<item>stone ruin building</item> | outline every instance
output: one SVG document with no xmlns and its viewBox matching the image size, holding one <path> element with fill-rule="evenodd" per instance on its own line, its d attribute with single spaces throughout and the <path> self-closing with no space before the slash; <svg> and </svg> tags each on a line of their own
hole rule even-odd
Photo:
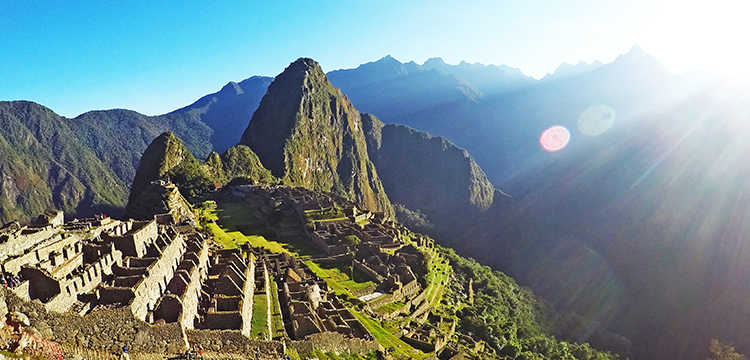
<svg viewBox="0 0 750 360">
<path fill-rule="evenodd" d="M 276 285 L 283 323 L 288 337 L 297 340 L 303 339 L 310 335 L 331 332 L 339 333 L 352 338 L 372 340 L 371 336 L 363 326 L 328 288 L 327 284 L 312 271 L 299 259 L 286 254 L 273 253 L 261 248 L 250 248 L 257 260 L 256 268 L 263 272 L 257 276 L 256 289 L 263 288 L 268 281 L 276 281 Z"/>
<path fill-rule="evenodd" d="M 177 222 L 173 214 L 160 214 L 149 220 L 116 220 L 105 216 L 64 222 L 62 212 L 44 214 L 28 226 L 13 222 L 0 228 L 0 268 L 5 275 L 20 278 L 20 283 L 11 290 L 22 299 L 40 301 L 48 311 L 59 312 L 71 311 L 84 315 L 99 309 L 114 308 L 127 308 L 134 318 L 150 323 L 177 323 L 184 329 L 235 330 L 247 337 L 251 336 L 254 294 L 259 291 L 271 292 L 269 282 L 275 281 L 274 291 L 280 310 L 286 339 L 303 340 L 309 335 L 335 332 L 350 338 L 373 340 L 368 332 L 328 289 L 326 283 L 297 258 L 246 246 L 239 249 L 222 249 L 193 226 Z"/>
<path fill-rule="evenodd" d="M 12 223 L 3 227 L 1 233 L 0 267 L 4 276 L 20 278 L 20 283 L 11 290 L 23 299 L 41 301 L 47 310 L 58 312 L 72 311 L 84 314 L 101 307 L 128 307 L 135 318 L 149 322 L 160 320 L 179 322 L 187 328 L 194 328 L 203 283 L 209 272 L 209 240 L 190 226 L 178 226 L 169 215 L 160 215 L 149 221 L 120 221 L 104 216 L 88 219 L 77 219 L 63 224 L 60 214 L 43 223 L 38 221 L 26 226 Z"/>
<path fill-rule="evenodd" d="M 55 312 L 70 311 L 85 315 L 100 309 L 124 309 L 135 318 L 151 324 L 178 324 L 183 329 L 199 332 L 203 330 L 231 330 L 246 337 L 252 336 L 254 306 L 263 306 L 267 309 L 270 334 L 264 340 L 299 341 L 332 334 L 348 339 L 374 343 L 374 339 L 334 292 L 299 258 L 245 245 L 237 249 L 223 249 L 194 226 L 194 217 L 185 217 L 180 211 L 168 211 L 145 219 L 120 221 L 104 216 L 66 221 L 61 211 L 44 213 L 29 225 L 13 222 L 0 228 L 0 271 L 19 280 L 12 291 L 26 300 L 39 300 L 47 310 Z M 266 218 L 265 226 L 279 238 L 289 240 L 293 236 L 309 243 L 320 255 L 316 262 L 344 263 L 375 284 L 357 296 L 379 293 L 390 295 L 365 306 L 381 306 L 388 301 L 403 301 L 419 315 L 429 309 L 420 280 L 426 256 L 412 244 L 421 248 L 434 246 L 431 239 L 410 232 L 381 214 L 361 210 L 351 203 L 333 194 L 313 192 L 302 188 L 275 186 L 239 186 L 228 190 L 244 198 L 255 193 L 265 206 L 258 211 Z M 430 337 L 415 329 L 405 336 L 415 343 Z M 254 298 L 262 293 L 268 304 L 254 304 Z M 165 202 L 165 211 L 171 207 Z"/>
<path fill-rule="evenodd" d="M 270 199 L 277 204 L 277 208 L 292 208 L 304 230 L 304 237 L 316 247 L 327 258 L 318 260 L 332 262 L 350 262 L 351 266 L 362 273 L 376 284 L 375 291 L 391 294 L 391 301 L 408 300 L 414 298 L 422 289 L 418 279 L 419 275 L 414 272 L 424 266 L 424 255 L 412 245 L 405 246 L 407 233 L 417 245 L 430 248 L 434 245 L 430 239 L 420 235 L 413 234 L 392 220 L 388 219 L 382 214 L 359 209 L 355 204 L 332 193 L 320 193 L 297 187 L 269 186 L 255 186 L 249 185 L 231 191 L 242 196 L 254 193 Z M 354 237 L 359 242 L 354 247 L 345 239 Z M 354 294 L 358 296 L 366 294 Z"/>
<path fill-rule="evenodd" d="M 255 291 L 255 285 L 256 267 L 254 257 L 239 250 L 219 250 L 210 258 L 211 265 L 209 269 L 208 278 L 204 283 L 202 291 L 204 295 L 198 313 L 199 327 L 207 329 L 232 329 L 239 330 L 244 336 L 250 336 L 253 301 L 253 295 Z"/>
</svg>

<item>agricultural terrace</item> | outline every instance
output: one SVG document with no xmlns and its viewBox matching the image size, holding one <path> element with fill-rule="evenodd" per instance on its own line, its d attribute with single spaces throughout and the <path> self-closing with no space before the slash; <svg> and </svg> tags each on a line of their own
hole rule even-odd
<svg viewBox="0 0 750 360">
<path fill-rule="evenodd" d="M 394 357 L 398 359 L 422 359 L 430 356 L 433 354 L 426 354 L 413 348 L 391 332 L 382 327 L 379 323 L 368 316 L 353 309 L 349 309 L 353 316 L 358 319 L 380 344 L 387 349 L 392 349 Z"/>
</svg>

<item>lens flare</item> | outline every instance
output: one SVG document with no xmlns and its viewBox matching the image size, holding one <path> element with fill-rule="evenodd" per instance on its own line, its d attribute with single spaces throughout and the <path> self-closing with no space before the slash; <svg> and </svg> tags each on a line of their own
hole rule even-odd
<svg viewBox="0 0 750 360">
<path fill-rule="evenodd" d="M 590 136 L 597 136 L 602 134 L 611 128 L 615 122 L 616 112 L 612 107 L 605 105 L 597 105 L 595 106 L 591 106 L 584 110 L 579 117 L 578 122 L 578 129 L 584 134 Z"/>
<path fill-rule="evenodd" d="M 553 152 L 558 151 L 566 147 L 569 142 L 571 136 L 569 130 L 562 126 L 552 126 L 542 132 L 539 141 L 543 149 L 549 152 Z"/>
</svg>

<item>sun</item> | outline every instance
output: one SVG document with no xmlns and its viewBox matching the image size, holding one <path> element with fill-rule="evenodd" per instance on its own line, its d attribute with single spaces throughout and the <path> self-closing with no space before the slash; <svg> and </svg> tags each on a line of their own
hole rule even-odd
<svg viewBox="0 0 750 360">
<path fill-rule="evenodd" d="M 750 1 L 735 0 L 731 1 L 722 0 L 714 1 L 668 1 L 653 2 L 654 11 L 648 16 L 644 15 L 644 24 L 639 30 L 638 43 L 677 72 L 702 72 L 719 75 L 728 79 L 743 79 L 750 80 L 750 46 L 747 45 L 750 32 L 750 23 L 747 19 L 750 12 Z"/>
</svg>

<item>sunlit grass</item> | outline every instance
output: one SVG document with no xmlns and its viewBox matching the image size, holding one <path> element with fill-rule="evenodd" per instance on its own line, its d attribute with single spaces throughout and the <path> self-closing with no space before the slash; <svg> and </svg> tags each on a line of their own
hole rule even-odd
<svg viewBox="0 0 750 360">
<path fill-rule="evenodd" d="M 442 298 L 444 287 L 448 280 L 452 271 L 451 267 L 443 258 L 438 256 L 437 253 L 431 252 L 431 253 L 428 263 L 428 273 L 426 277 L 427 287 L 425 290 L 426 294 L 425 299 L 430 302 L 432 308 L 438 307 Z"/>
<path fill-rule="evenodd" d="M 286 331 L 284 327 L 278 295 L 278 288 L 276 283 L 273 277 L 271 275 L 270 280 L 271 312 L 271 316 L 272 338 L 282 338 L 286 336 Z"/>
<path fill-rule="evenodd" d="M 391 349 L 392 347 L 394 357 L 400 359 L 424 359 L 432 354 L 426 354 L 413 348 L 398 337 L 381 326 L 378 322 L 366 315 L 358 312 L 352 309 L 349 309 L 355 318 L 363 324 L 363 325 L 378 342 L 387 349 Z"/>
<path fill-rule="evenodd" d="M 381 306 L 375 310 L 376 313 L 383 314 L 389 314 L 394 312 L 400 309 L 404 306 L 405 306 L 405 303 L 398 301 Z"/>
<path fill-rule="evenodd" d="M 251 323 L 251 337 L 258 337 L 264 339 L 268 339 L 269 335 L 267 296 L 266 294 L 257 294 L 253 296 L 253 309 Z"/>
<path fill-rule="evenodd" d="M 367 289 L 375 289 L 375 283 L 371 281 L 358 282 L 350 278 L 351 277 L 337 267 L 324 267 L 315 263 L 315 262 L 309 260 L 304 262 L 316 275 L 325 280 L 329 287 L 338 295 L 345 295 L 354 296 L 353 293 L 358 293 Z"/>
</svg>

